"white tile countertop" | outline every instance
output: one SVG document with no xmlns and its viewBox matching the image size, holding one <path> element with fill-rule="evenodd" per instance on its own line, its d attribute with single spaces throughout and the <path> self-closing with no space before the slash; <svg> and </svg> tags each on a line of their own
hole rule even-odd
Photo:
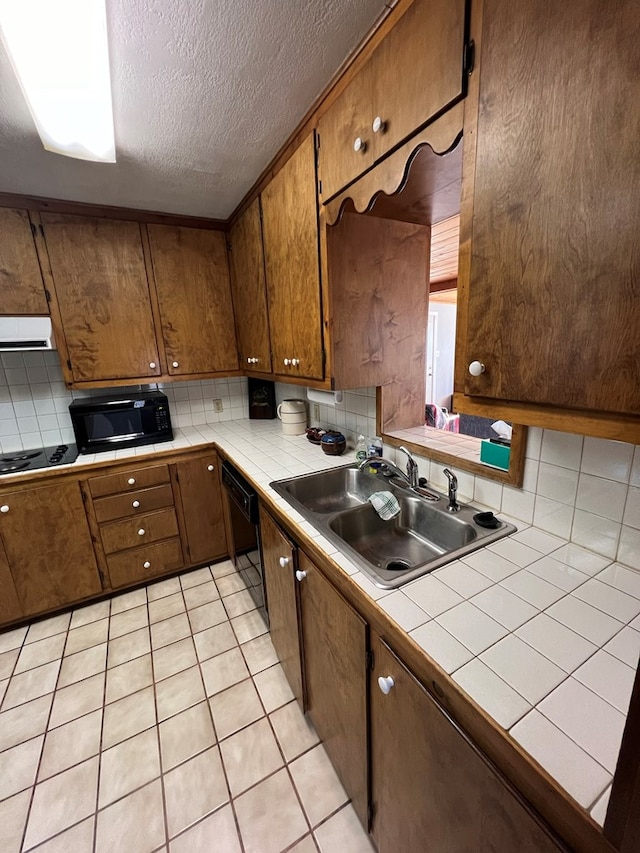
<svg viewBox="0 0 640 853">
<path fill-rule="evenodd" d="M 279 422 L 243 420 L 177 430 L 174 442 L 147 447 L 82 456 L 74 465 L 147 456 L 154 453 L 215 442 L 249 478 L 262 488 L 287 517 L 314 539 L 315 543 L 423 649 L 583 807 L 602 825 L 604 818 L 640 652 L 640 573 L 550 534 L 513 520 L 518 532 L 395 590 L 380 589 L 268 485 L 271 481 L 354 462 L 353 451 L 331 458 L 301 436 L 283 436 Z"/>
</svg>

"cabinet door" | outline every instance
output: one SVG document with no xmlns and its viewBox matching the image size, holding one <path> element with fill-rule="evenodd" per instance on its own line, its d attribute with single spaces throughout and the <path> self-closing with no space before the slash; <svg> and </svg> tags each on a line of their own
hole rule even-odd
<svg viewBox="0 0 640 853">
<path fill-rule="evenodd" d="M 294 546 L 279 527 L 267 513 L 261 512 L 261 529 L 264 577 L 271 638 L 286 677 L 298 702 L 303 706 L 303 682 L 301 656 L 297 583 L 295 578 L 296 560 L 296 551 Z"/>
<path fill-rule="evenodd" d="M 237 370 L 238 363 L 225 234 L 219 231 L 160 225 L 147 225 L 151 257 L 160 312 L 161 324 L 169 375 L 208 373 Z"/>
<path fill-rule="evenodd" d="M 1 538 L 0 539 L 0 625 L 16 620 L 25 615 L 17 595 L 15 585 L 8 561 Z"/>
<path fill-rule="evenodd" d="M 382 640 L 376 638 L 370 689 L 372 786 L 374 812 L 373 835 L 380 853 L 409 853 L 413 851 L 432 851 L 436 853 L 493 853 L 497 851 L 518 851 L 522 853 L 557 853 L 565 848 L 557 843 L 509 785 L 426 690 L 413 677 Z M 394 681 L 386 696 L 380 688 L 378 678 Z"/>
<path fill-rule="evenodd" d="M 0 315 L 49 314 L 49 308 L 45 295 L 43 280 L 27 211 L 0 208 Z"/>
<path fill-rule="evenodd" d="M 271 350 L 266 292 L 260 200 L 258 197 L 251 205 L 234 226 L 230 235 L 231 245 L 230 260 L 232 285 L 238 347 L 241 357 L 242 367 L 248 371 L 271 373 Z"/>
<path fill-rule="evenodd" d="M 139 223 L 49 214 L 41 214 L 63 331 L 70 362 L 73 381 L 83 381 L 146 377 L 161 374 Z"/>
<path fill-rule="evenodd" d="M 100 593 L 102 589 L 79 485 L 74 482 L 17 492 L 0 493 L 0 505 L 9 508 L 0 514 L 0 533 L 20 603 L 26 616 L 63 606 L 92 595 Z"/>
<path fill-rule="evenodd" d="M 296 151 L 265 189 L 262 196 L 264 242 L 270 329 L 275 373 L 285 376 L 323 379 L 322 317 L 321 313 L 314 138 L 312 133 Z"/>
<path fill-rule="evenodd" d="M 192 565 L 221 557 L 228 553 L 224 524 L 218 458 L 214 453 L 206 457 L 180 462 L 176 465 L 186 534 L 187 551 Z"/>
<path fill-rule="evenodd" d="M 539 0 L 515 5 L 507 0 L 484 2 L 472 223 L 463 221 L 460 230 L 472 235 L 464 384 L 467 395 L 596 411 L 640 413 L 640 246 L 637 224 L 640 220 L 640 170 L 637 166 L 640 113 L 637 107 L 637 86 L 630 84 L 630 70 L 637 67 L 639 22 L 637 2 L 626 0 L 612 5 L 603 0 L 552 4 Z M 469 376 L 465 366 L 476 360 L 486 365 L 484 374 Z"/>
<path fill-rule="evenodd" d="M 304 553 L 299 552 L 299 569 L 307 574 L 300 583 L 300 595 L 307 710 L 361 822 L 366 828 L 368 799 L 367 782 L 367 676 L 366 662 L 367 625 L 326 579 Z"/>
</svg>

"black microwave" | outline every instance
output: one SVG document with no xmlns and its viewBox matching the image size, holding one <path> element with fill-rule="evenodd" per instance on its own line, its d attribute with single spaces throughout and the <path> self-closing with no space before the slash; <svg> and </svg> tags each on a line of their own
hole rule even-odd
<svg viewBox="0 0 640 853">
<path fill-rule="evenodd" d="M 73 400 L 69 408 L 76 443 L 80 453 L 89 453 L 157 443 L 173 440 L 173 435 L 167 396 L 157 391 L 127 393 L 119 396 L 105 396 Z"/>
</svg>

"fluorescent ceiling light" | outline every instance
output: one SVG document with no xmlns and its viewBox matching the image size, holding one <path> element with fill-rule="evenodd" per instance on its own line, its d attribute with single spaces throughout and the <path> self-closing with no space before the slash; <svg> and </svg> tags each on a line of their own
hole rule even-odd
<svg viewBox="0 0 640 853">
<path fill-rule="evenodd" d="M 85 160 L 115 162 L 115 149 L 106 22 L 105 0 L 0 0 L 0 27 L 5 44 L 45 149 L 60 154 Z"/>
</svg>

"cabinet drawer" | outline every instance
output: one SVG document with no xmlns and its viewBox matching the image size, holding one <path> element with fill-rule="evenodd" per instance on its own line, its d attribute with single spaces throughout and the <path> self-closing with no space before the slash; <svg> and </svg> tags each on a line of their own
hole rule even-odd
<svg viewBox="0 0 640 853">
<path fill-rule="evenodd" d="M 169 482 L 169 469 L 167 465 L 159 465 L 138 469 L 128 470 L 121 473 L 92 478 L 88 482 L 91 493 L 94 498 L 114 494 L 119 492 L 126 493 L 143 488 Z"/>
<path fill-rule="evenodd" d="M 129 516 L 138 516 L 149 512 L 167 507 L 173 507 L 174 502 L 172 488 L 169 484 L 134 491 L 128 494 L 117 494 L 95 500 L 93 504 L 97 519 L 99 523 L 125 518 Z"/>
<path fill-rule="evenodd" d="M 179 538 L 173 538 L 161 542 L 114 554 L 107 558 L 107 563 L 112 587 L 115 588 L 145 580 L 182 567 L 183 559 L 181 544 Z"/>
<path fill-rule="evenodd" d="M 139 546 L 147 542 L 151 543 L 178 535 L 178 526 L 174 508 L 161 511 L 103 525 L 100 529 L 105 554 L 110 554 Z"/>
</svg>

